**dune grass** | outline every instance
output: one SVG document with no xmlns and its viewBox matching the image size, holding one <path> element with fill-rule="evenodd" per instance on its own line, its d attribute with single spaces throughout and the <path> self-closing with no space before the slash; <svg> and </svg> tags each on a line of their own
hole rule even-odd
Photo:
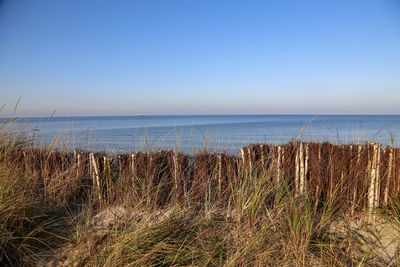
<svg viewBox="0 0 400 267">
<path fill-rule="evenodd" d="M 362 210 L 352 215 L 342 209 L 344 199 L 339 191 L 332 190 L 328 196 L 321 197 L 318 191 L 298 194 L 293 191 L 293 177 L 283 175 L 278 183 L 271 182 L 276 178 L 274 166 L 235 169 L 218 176 L 218 172 L 200 172 L 196 174 L 198 179 L 188 184 L 188 177 L 193 175 L 189 169 L 179 169 L 173 180 L 166 179 L 167 165 L 157 157 L 148 165 L 141 165 L 140 161 L 149 160 L 150 152 L 145 153 L 139 158 L 135 172 L 120 170 L 116 179 L 114 162 L 99 158 L 97 163 L 102 165 L 100 192 L 93 184 L 91 171 L 82 164 L 90 159 L 83 152 L 81 165 L 76 162 L 75 154 L 61 151 L 56 152 L 52 147 L 35 147 L 20 134 L 10 132 L 12 121 L 2 124 L 0 131 L 0 265 L 93 266 L 381 266 L 400 264 L 398 255 L 394 254 L 389 258 L 378 254 L 378 247 L 369 246 L 367 250 L 353 223 L 365 214 Z M 398 232 L 400 208 L 397 199 L 391 199 L 391 209 L 379 209 L 382 218 Z M 207 153 L 200 154 L 201 159 L 209 158 Z M 118 158 L 121 165 L 125 164 L 122 158 Z"/>
</svg>

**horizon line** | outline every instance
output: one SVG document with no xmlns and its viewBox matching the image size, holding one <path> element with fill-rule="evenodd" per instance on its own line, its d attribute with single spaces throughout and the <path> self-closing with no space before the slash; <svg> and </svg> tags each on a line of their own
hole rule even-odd
<svg viewBox="0 0 400 267">
<path fill-rule="evenodd" d="M 54 118 L 73 118 L 96 117 L 145 117 L 158 116 L 162 117 L 173 116 L 400 116 L 400 114 L 375 114 L 371 113 L 367 114 L 351 113 L 344 114 L 336 113 L 323 114 L 301 113 L 279 113 L 275 114 L 271 113 L 250 113 L 246 114 L 146 114 L 124 115 L 86 115 L 56 116 L 58 115 L 50 116 L 13 116 L 15 115 L 9 116 L 0 116 L 1 119 L 22 119 L 26 118 L 31 119 L 47 118 L 45 119 Z"/>
</svg>

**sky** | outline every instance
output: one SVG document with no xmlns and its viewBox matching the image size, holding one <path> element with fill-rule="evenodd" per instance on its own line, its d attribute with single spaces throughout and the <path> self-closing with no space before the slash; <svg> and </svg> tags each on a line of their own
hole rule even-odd
<svg viewBox="0 0 400 267">
<path fill-rule="evenodd" d="M 0 106 L 4 104 L 0 117 L 11 114 L 17 101 L 21 96 L 17 111 L 18 116 L 49 116 L 55 111 L 56 116 L 120 115 L 150 114 L 160 115 L 177 114 L 400 114 L 400 0 L 271 1 L 183 0 L 80 1 L 68 0 L 0 0 Z"/>
</svg>

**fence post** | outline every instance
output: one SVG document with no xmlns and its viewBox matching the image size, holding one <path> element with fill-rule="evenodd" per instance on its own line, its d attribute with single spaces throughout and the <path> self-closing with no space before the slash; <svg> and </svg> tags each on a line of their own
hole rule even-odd
<svg viewBox="0 0 400 267">
<path fill-rule="evenodd" d="M 245 159 L 244 148 L 242 147 L 240 151 L 241 152 L 241 156 L 242 162 L 241 160 L 242 164 L 242 171 L 245 171 Z M 239 163 L 241 162 L 238 162 L 238 166 L 240 165 Z"/>
<path fill-rule="evenodd" d="M 251 150 L 248 146 L 247 150 L 248 148 L 248 154 L 249 170 L 249 174 L 251 177 L 252 173 L 252 159 L 251 154 Z"/>
<path fill-rule="evenodd" d="M 375 195 L 374 202 L 374 208 L 378 207 L 379 206 L 380 198 L 380 178 L 381 180 L 380 174 L 381 156 L 381 144 L 376 144 L 376 151 L 375 153 L 377 154 L 376 165 L 376 173 L 375 188 L 375 192 L 374 197 Z"/>
<path fill-rule="evenodd" d="M 300 165 L 300 179 L 299 190 L 300 194 L 303 194 L 304 192 L 305 183 L 305 179 L 304 175 L 305 171 L 304 152 L 303 143 L 300 143 L 299 157 Z"/>
<path fill-rule="evenodd" d="M 119 164 L 118 173 L 118 180 L 122 175 L 122 160 L 121 155 L 118 155 L 118 166 Z"/>
<path fill-rule="evenodd" d="M 305 193 L 307 189 L 307 178 L 308 170 L 309 154 L 309 147 L 307 143 L 305 145 L 305 160 L 304 165 L 305 165 L 304 169 L 303 180 L 303 192 L 301 193 Z"/>
<path fill-rule="evenodd" d="M 397 177 L 394 178 L 396 182 L 395 186 L 396 187 L 392 189 L 396 192 L 397 195 L 400 190 L 400 169 L 399 171 L 400 166 L 400 162 L 399 157 L 400 157 L 399 148 L 396 148 L 394 149 L 393 162 L 394 163 L 393 170 L 394 175 L 395 177 L 397 173 Z"/>
<path fill-rule="evenodd" d="M 351 205 L 351 214 L 353 215 L 355 211 L 355 204 L 357 188 L 357 184 L 358 184 L 356 180 L 355 181 L 355 183 L 353 185 L 353 195 Z M 350 151 L 352 151 L 352 149 L 353 145 L 350 146 Z M 350 176 L 352 173 L 353 175 L 355 174 L 350 172 Z M 353 159 L 352 162 L 351 164 L 353 164 Z M 355 177 L 353 178 L 355 179 Z"/>
<path fill-rule="evenodd" d="M 175 200 L 177 200 L 178 194 L 178 155 L 176 150 L 174 150 L 173 155 L 174 171 L 174 184 L 175 196 Z"/>
<path fill-rule="evenodd" d="M 319 144 L 318 149 L 318 161 L 321 165 L 321 144 Z"/>
<path fill-rule="evenodd" d="M 281 146 L 278 146 L 277 149 L 277 154 L 278 152 L 277 159 L 277 170 L 276 185 L 279 185 L 281 172 Z"/>
<path fill-rule="evenodd" d="M 384 194 L 384 205 L 386 206 L 388 203 L 389 188 L 392 177 L 393 161 L 393 148 L 389 148 L 388 151 L 388 167 L 386 181 L 385 189 Z"/>
<path fill-rule="evenodd" d="M 95 158 L 93 153 L 90 153 L 89 155 L 91 160 L 91 164 L 93 169 L 92 175 L 93 179 L 93 184 L 98 195 L 99 200 L 103 199 L 102 198 L 101 196 L 101 192 L 100 181 L 99 172 Z"/>
<path fill-rule="evenodd" d="M 110 163 L 110 159 L 105 155 L 103 156 L 104 160 L 104 165 L 103 170 L 104 168 L 103 181 L 103 192 L 106 192 L 106 195 L 109 201 L 113 196 L 112 185 L 113 177 L 118 178 L 119 180 L 119 176 L 121 172 L 121 164 L 120 155 L 118 155 L 118 163 L 119 167 L 118 171 L 118 175 L 115 175 L 115 174 L 112 167 Z"/>
<path fill-rule="evenodd" d="M 356 166 L 360 169 L 357 171 L 361 172 L 361 167 L 360 163 L 361 157 L 362 147 L 361 145 L 357 145 L 357 164 Z M 358 190 L 359 181 L 357 179 L 356 183 L 354 190 L 353 197 L 353 209 L 352 211 L 354 215 L 355 208 L 355 204 L 357 196 Z M 359 179 L 358 177 L 356 178 Z"/>
<path fill-rule="evenodd" d="M 300 161 L 299 157 L 300 151 L 300 145 L 298 142 L 296 148 L 295 165 L 295 193 L 298 194 L 299 194 L 299 184 L 300 170 Z"/>
<path fill-rule="evenodd" d="M 369 214 L 371 221 L 372 219 L 373 211 L 375 207 L 379 204 L 379 190 L 378 192 L 379 187 L 379 183 L 378 179 L 379 177 L 379 173 L 378 175 L 379 170 L 378 166 L 379 166 L 378 160 L 380 159 L 380 147 L 375 143 L 371 143 L 369 148 L 372 148 L 372 152 L 370 154 L 372 158 L 372 159 L 369 160 L 368 166 L 369 168 L 369 172 L 368 170 L 370 180 L 370 184 L 368 192 L 368 200 Z"/>
<path fill-rule="evenodd" d="M 80 169 L 80 160 L 81 162 L 80 158 L 81 158 L 80 152 L 77 152 L 76 155 L 76 161 L 77 167 L 76 172 L 76 176 L 79 177 Z"/>
<path fill-rule="evenodd" d="M 219 195 L 221 195 L 222 185 L 222 157 L 219 153 L 217 156 L 218 164 L 218 189 Z"/>
<path fill-rule="evenodd" d="M 108 167 L 107 163 L 107 159 L 106 155 L 103 155 L 103 166 L 104 164 L 103 169 L 103 176 L 106 176 L 107 175 Z"/>
<path fill-rule="evenodd" d="M 264 146 L 262 145 L 260 145 L 261 155 L 260 159 L 261 157 L 261 167 L 264 168 Z"/>
</svg>

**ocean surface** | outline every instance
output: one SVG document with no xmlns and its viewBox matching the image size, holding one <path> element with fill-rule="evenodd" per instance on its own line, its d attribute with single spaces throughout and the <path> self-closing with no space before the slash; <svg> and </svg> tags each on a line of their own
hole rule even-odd
<svg viewBox="0 0 400 267">
<path fill-rule="evenodd" d="M 144 150 L 149 149 L 153 150 L 178 148 L 181 152 L 192 153 L 205 149 L 212 152 L 225 151 L 232 153 L 238 153 L 240 147 L 250 143 L 283 143 L 293 140 L 316 141 L 329 141 L 335 143 L 347 143 L 351 142 L 362 143 L 366 141 L 375 141 L 387 145 L 391 144 L 394 136 L 394 146 L 400 146 L 400 115 L 394 115 L 234 115 L 179 115 L 175 116 L 110 116 L 76 117 L 32 118 L 19 118 L 12 125 L 13 131 L 23 133 L 38 145 L 55 143 L 59 146 L 67 144 L 70 150 L 79 148 L 116 153 Z"/>
</svg>

